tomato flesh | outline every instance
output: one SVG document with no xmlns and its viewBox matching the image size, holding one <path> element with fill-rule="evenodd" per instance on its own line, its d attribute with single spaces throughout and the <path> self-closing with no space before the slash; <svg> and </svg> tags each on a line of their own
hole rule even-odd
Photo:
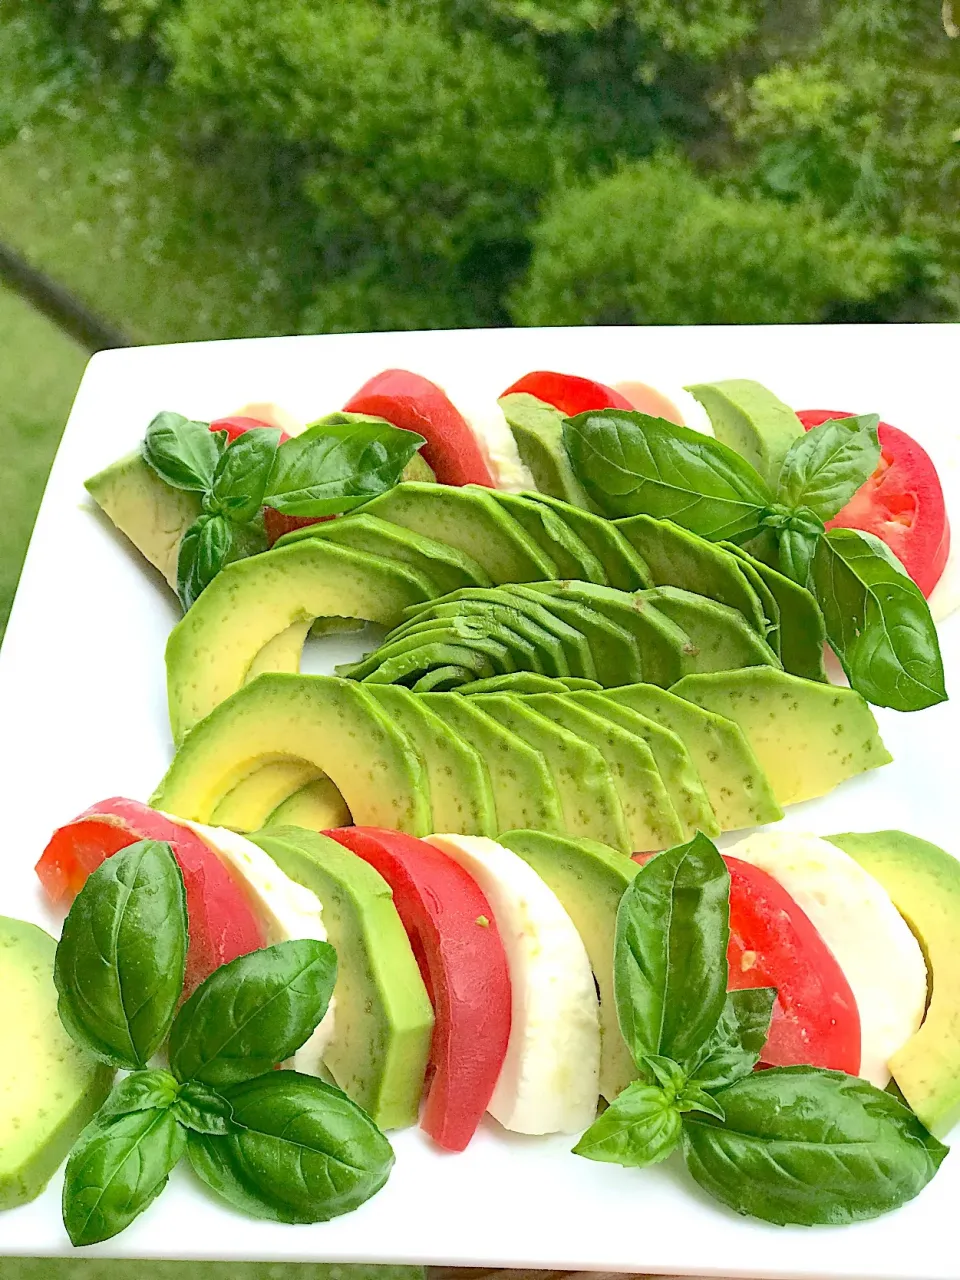
<svg viewBox="0 0 960 1280">
<path fill-rule="evenodd" d="M 231 416 L 213 421 L 209 425 L 209 429 L 213 432 L 225 431 L 228 438 L 228 443 L 232 443 L 243 434 L 251 429 L 270 428 L 270 424 L 257 419 L 243 416 Z M 281 430 L 280 443 L 290 439 L 289 435 Z"/>
<path fill-rule="evenodd" d="M 547 371 L 536 371 L 525 375 L 505 390 L 502 395 L 525 392 L 555 407 L 568 417 L 590 410 L 599 410 L 607 408 L 634 409 L 634 403 L 620 392 L 604 384 L 582 377 Z"/>
<path fill-rule="evenodd" d="M 222 964 L 266 945 L 259 925 L 245 897 L 218 859 L 191 830 L 138 802 L 114 796 L 91 807 L 77 818 L 55 831 L 36 866 L 36 873 L 52 902 L 65 905 L 72 901 L 93 871 L 114 853 L 142 839 L 168 840 L 181 871 L 185 887 L 190 934 L 184 988 L 185 996 Z"/>
<path fill-rule="evenodd" d="M 431 1054 L 433 1073 L 420 1125 L 442 1147 L 456 1152 L 466 1148 L 489 1104 L 506 1052 L 511 1022 L 511 990 L 505 952 L 490 906 L 478 885 L 457 863 L 426 842 L 401 833 L 370 827 L 351 827 L 325 832 L 373 866 L 387 880 L 435 1009 L 435 1022 Z"/>
<path fill-rule="evenodd" d="M 268 506 L 263 508 L 264 527 L 269 547 L 273 546 L 279 538 L 290 532 L 336 518 L 332 515 L 317 517 L 304 517 L 287 515 Z"/>
<path fill-rule="evenodd" d="M 950 528 L 940 481 L 933 463 L 926 451 L 910 435 L 882 421 L 877 431 L 881 447 L 881 461 L 876 470 L 845 507 L 827 524 L 828 528 L 841 527 L 861 530 L 876 535 L 888 545 L 925 596 L 929 596 L 944 571 L 950 548 Z M 797 414 L 806 430 L 831 419 L 854 416 L 841 411 L 803 410 Z"/>
</svg>

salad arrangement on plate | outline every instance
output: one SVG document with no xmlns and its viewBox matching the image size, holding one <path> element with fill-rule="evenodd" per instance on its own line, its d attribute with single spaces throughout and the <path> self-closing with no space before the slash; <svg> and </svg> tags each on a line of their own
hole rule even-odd
<svg viewBox="0 0 960 1280">
<path fill-rule="evenodd" d="M 12 1110 L 0 1162 L 0 1206 L 35 1197 L 66 1156 L 63 1220 L 74 1245 L 109 1239 L 150 1206 L 180 1160 L 235 1209 L 279 1222 L 318 1222 L 356 1209 L 385 1185 L 395 1159 L 385 1132 L 418 1123 L 441 1149 L 464 1151 L 486 1114 L 508 1132 L 575 1135 L 575 1156 L 639 1169 L 680 1153 L 697 1184 L 732 1210 L 776 1223 L 839 1225 L 883 1214 L 917 1195 L 937 1171 L 960 1108 L 959 864 L 950 854 L 900 831 L 815 836 L 764 829 L 717 850 L 719 835 L 777 822 L 786 807 L 890 762 L 870 706 L 918 712 L 947 698 L 935 625 L 926 602 L 948 562 L 950 529 L 935 468 L 918 443 L 874 415 L 791 409 L 758 383 L 736 380 L 690 387 L 713 432 L 685 427 L 676 406 L 652 388 L 537 371 L 471 413 L 417 373 L 391 369 L 370 380 L 345 406 L 304 428 L 264 405 L 207 424 L 162 411 L 137 451 L 87 481 L 93 500 L 177 592 L 186 611 L 167 642 L 167 691 L 176 754 L 149 803 L 114 796 L 56 829 L 36 868 L 52 904 L 69 908 L 59 944 L 35 926 L 0 920 L 5 999 L 23 1040 L 6 1065 Z M 306 637 L 379 623 L 383 639 L 334 676 L 299 673 Z M 828 679 L 827 651 L 838 658 L 847 682 Z"/>
</svg>

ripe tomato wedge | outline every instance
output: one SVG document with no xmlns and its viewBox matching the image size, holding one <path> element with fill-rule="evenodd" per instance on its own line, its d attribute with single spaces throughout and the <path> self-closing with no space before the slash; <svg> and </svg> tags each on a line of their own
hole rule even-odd
<svg viewBox="0 0 960 1280">
<path fill-rule="evenodd" d="M 488 902 L 477 884 L 457 863 L 426 842 L 401 833 L 370 827 L 351 827 L 324 832 L 372 865 L 387 880 L 435 1009 L 431 1062 L 434 1071 L 420 1125 L 443 1148 L 458 1152 L 467 1146 L 488 1106 L 504 1060 L 511 1026 L 511 989 L 504 948 Z"/>
<path fill-rule="evenodd" d="M 476 437 L 469 424 L 439 386 L 422 376 L 405 370 L 389 369 L 371 378 L 344 406 L 345 411 L 379 416 L 396 426 L 422 435 L 427 442 L 421 450 L 424 459 L 433 471 L 439 483 L 455 486 L 474 484 L 495 488 L 496 484 Z"/>
<path fill-rule="evenodd" d="M 168 840 L 184 879 L 190 933 L 184 990 L 188 996 L 200 982 L 222 964 L 265 945 L 261 930 L 244 896 L 217 857 L 189 830 L 137 801 L 116 797 L 95 804 L 73 821 L 55 830 L 35 869 L 48 896 L 54 903 L 70 903 L 96 868 L 109 856 L 142 839 Z"/>
<path fill-rule="evenodd" d="M 624 395 L 607 385 L 582 377 L 547 371 L 536 371 L 525 375 L 505 390 L 502 395 L 525 392 L 558 409 L 568 417 L 590 410 L 598 410 L 607 408 L 634 409 L 634 404 Z"/>
<path fill-rule="evenodd" d="M 232 443 L 248 430 L 258 428 L 271 428 L 270 424 L 254 418 L 234 415 L 213 421 L 208 425 L 211 432 L 226 431 L 228 439 L 228 443 Z M 290 439 L 289 435 L 281 430 L 280 443 Z"/>
<path fill-rule="evenodd" d="M 940 481 L 932 461 L 922 446 L 906 433 L 882 421 L 877 429 L 881 448 L 881 461 L 875 472 L 850 501 L 826 526 L 863 530 L 876 535 L 888 545 L 925 596 L 929 596 L 944 571 L 950 549 L 950 528 Z M 807 430 L 830 419 L 853 416 L 842 411 L 800 410 L 797 415 Z"/>
</svg>

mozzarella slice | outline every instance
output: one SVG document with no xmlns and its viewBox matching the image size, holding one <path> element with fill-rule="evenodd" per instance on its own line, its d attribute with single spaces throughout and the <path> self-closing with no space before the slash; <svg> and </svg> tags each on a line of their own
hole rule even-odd
<svg viewBox="0 0 960 1280">
<path fill-rule="evenodd" d="M 289 878 L 265 852 L 243 836 L 225 828 L 209 826 L 166 814 L 173 822 L 190 828 L 222 862 L 245 894 L 260 924 L 267 945 L 295 939 L 328 940 L 322 920 L 322 904 L 313 892 Z M 306 1074 L 327 1076 L 321 1061 L 334 1033 L 335 1002 L 332 997 L 324 1017 L 312 1035 L 293 1056 L 293 1068 Z"/>
<path fill-rule="evenodd" d="M 231 414 L 225 416 L 248 417 L 285 431 L 290 437 L 301 434 L 305 429 L 305 424 L 281 406 L 271 402 L 250 402 L 240 407 Z"/>
<path fill-rule="evenodd" d="M 756 833 L 725 851 L 760 868 L 777 880 L 811 920 L 840 966 L 857 1002 L 861 1027 L 861 1076 L 882 1089 L 890 1079 L 889 1059 L 917 1031 L 923 1019 L 927 995 L 927 967 L 917 941 L 879 882 L 839 848 L 815 835 L 786 832 Z"/>
<path fill-rule="evenodd" d="M 581 1132 L 594 1121 L 598 1102 L 600 1042 L 597 995 L 587 951 L 567 912 L 541 878 L 516 854 L 488 838 L 436 834 L 426 839 L 460 864 L 474 878 L 489 901 L 505 947 L 512 990 L 512 1021 L 506 1056 L 488 1110 L 507 1130 L 529 1134 Z"/>
<path fill-rule="evenodd" d="M 521 460 L 513 434 L 497 401 L 489 392 L 484 392 L 464 378 L 451 383 L 445 380 L 441 388 L 470 427 L 489 467 L 497 488 L 513 492 L 537 489 L 532 473 Z"/>
</svg>

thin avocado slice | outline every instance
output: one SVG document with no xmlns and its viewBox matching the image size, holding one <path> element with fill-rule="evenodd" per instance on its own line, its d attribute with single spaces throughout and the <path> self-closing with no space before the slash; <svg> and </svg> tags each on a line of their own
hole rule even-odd
<svg viewBox="0 0 960 1280">
<path fill-rule="evenodd" d="M 569 675 L 570 669 L 563 642 L 569 629 L 559 623 L 541 606 L 502 595 L 497 588 L 482 597 L 439 600 L 412 613 L 411 617 L 392 633 L 399 636 L 427 619 L 492 617 L 531 643 L 539 656 L 540 666 L 545 674 L 552 676 Z M 585 650 L 586 645 L 581 635 L 579 642 Z M 572 642 L 576 642 L 579 633 L 573 633 Z"/>
<path fill-rule="evenodd" d="M 739 453 L 755 468 L 771 487 L 775 487 L 785 455 L 793 441 L 804 435 L 804 429 L 794 411 L 760 383 L 745 379 L 729 379 L 713 383 L 691 385 L 686 388 L 703 406 L 709 416 L 717 439 Z"/>
<path fill-rule="evenodd" d="M 721 827 L 704 783 L 684 740 L 680 735 L 631 705 L 630 690 L 653 688 L 645 684 L 619 690 L 604 691 L 603 696 L 591 693 L 574 695 L 569 701 L 621 727 L 646 743 L 651 751 L 662 781 L 681 827 L 681 840 L 690 839 L 699 829 L 709 836 L 719 834 Z"/>
<path fill-rule="evenodd" d="M 416 745 L 424 764 L 429 784 L 430 802 L 436 831 L 447 833 L 493 836 L 496 832 L 496 813 L 490 779 L 482 757 L 476 748 L 457 734 L 418 695 L 397 686 L 371 685 L 368 691 L 386 715 Z"/>
<path fill-rule="evenodd" d="M 780 662 L 774 650 L 745 620 L 740 612 L 711 599 L 685 591 L 681 588 L 662 586 L 637 594 L 679 627 L 687 636 L 697 653 L 691 667 L 698 672 L 735 669 L 748 666 L 767 665 L 779 668 Z M 647 683 L 662 684 L 659 680 L 651 679 Z"/>
<path fill-rule="evenodd" d="M 454 665 L 448 665 L 435 668 L 427 672 L 416 681 L 412 687 L 412 691 L 422 693 L 455 689 L 460 692 L 463 686 L 475 681 L 475 673 L 465 668 Z"/>
<path fill-rule="evenodd" d="M 414 684 L 426 673 L 438 667 L 448 669 L 452 666 L 459 666 L 477 678 L 484 678 L 497 673 L 497 667 L 488 656 L 462 642 L 458 644 L 448 644 L 434 641 L 425 643 L 385 659 L 381 665 L 363 678 L 363 683 L 384 685 L 403 684 Z"/>
<path fill-rule="evenodd" d="M 685 834 L 650 747 L 644 739 L 616 723 L 608 714 L 600 715 L 569 698 L 555 693 L 529 695 L 523 703 L 590 744 L 603 756 L 614 780 L 627 828 L 630 850 L 644 851 L 665 849 L 683 841 Z"/>
<path fill-rule="evenodd" d="M 503 617 L 492 610 L 487 610 L 467 615 L 461 614 L 436 618 L 413 619 L 397 628 L 385 637 L 382 648 L 403 643 L 410 637 L 427 634 L 434 631 L 448 631 L 451 637 L 462 636 L 468 644 L 475 635 L 499 642 L 510 650 L 515 669 L 539 672 L 543 670 L 543 661 L 538 646 L 518 629 L 508 624 Z"/>
<path fill-rule="evenodd" d="M 488 586 L 492 583 L 484 569 L 470 556 L 450 545 L 372 515 L 361 512 L 340 517 L 292 531 L 280 538 L 274 545 L 280 547 L 308 538 L 317 538 L 404 563 L 415 569 L 429 574 L 440 586 L 443 594 L 465 586 Z"/>
<path fill-rule="evenodd" d="M 731 544 L 727 549 L 740 558 L 745 569 L 750 568 L 764 584 L 775 602 L 779 617 L 779 654 L 784 669 L 792 674 L 824 683 L 827 678 L 824 664 L 825 624 L 821 610 L 813 594 L 774 568 L 755 558 L 741 548 Z"/>
<path fill-rule="evenodd" d="M 224 827 L 243 833 L 259 829 L 265 823 L 276 808 L 308 783 L 323 776 L 315 766 L 304 761 L 292 760 L 280 760 L 263 765 L 238 783 L 218 804 L 211 817 L 211 825 Z"/>
<path fill-rule="evenodd" d="M 556 683 L 552 678 L 532 672 L 518 671 L 476 681 L 459 691 L 466 695 L 503 692 L 527 694 L 534 693 L 548 693 L 554 691 Z"/>
<path fill-rule="evenodd" d="M 434 831 L 424 764 L 414 744 L 389 721 L 371 695 L 359 683 L 330 676 L 264 674 L 218 705 L 184 740 L 149 803 L 171 814 L 206 824 L 223 796 L 260 765 L 283 759 L 306 761 L 331 778 L 358 824 L 384 827 L 419 835 Z"/>
<path fill-rule="evenodd" d="M 764 637 L 779 658 L 781 654 L 781 622 L 779 605 L 776 598 L 770 590 L 764 578 L 760 575 L 752 558 L 746 556 L 736 544 L 725 541 L 716 544 L 728 551 L 737 558 L 741 569 L 760 602 L 766 622 Z"/>
<path fill-rule="evenodd" d="M 622 895 L 640 868 L 637 863 L 604 845 L 592 841 L 568 839 L 536 831 L 512 831 L 500 836 L 499 842 L 519 855 L 534 869 L 554 892 L 569 915 L 586 948 L 598 987 L 601 1041 L 600 1090 L 603 1097 L 611 1101 L 638 1076 L 638 1072 L 619 1028 L 614 987 L 614 952 L 616 917 Z"/>
<path fill-rule="evenodd" d="M 540 591 L 532 586 L 517 586 L 506 589 L 511 593 L 530 599 L 539 598 L 547 610 L 582 633 L 589 647 L 594 669 L 576 672 L 591 678 L 595 677 L 605 686 L 633 683 L 641 679 L 642 665 L 639 645 L 631 632 L 590 605 L 568 598 L 566 594 Z"/>
<path fill-rule="evenodd" d="M 485 490 L 414 483 L 401 483 L 363 506 L 361 511 L 435 539 L 476 558 L 493 583 L 534 581 L 558 576 L 555 562 L 506 514 Z"/>
<path fill-rule="evenodd" d="M 498 402 L 514 437 L 521 460 L 530 470 L 539 491 L 579 507 L 593 511 L 594 506 L 573 472 L 562 438 L 563 415 L 554 407 L 527 393 L 517 392 L 501 397 Z"/>
<path fill-rule="evenodd" d="M 671 692 L 739 724 L 769 781 L 780 806 L 824 795 L 845 779 L 892 761 L 880 737 L 876 722 L 866 700 L 852 689 L 810 681 L 769 667 L 756 667 L 733 672 L 719 672 L 685 677 Z"/>
<path fill-rule="evenodd" d="M 562 687 L 559 691 L 600 691 L 603 687 L 598 681 L 577 677 L 570 677 L 561 677 L 557 678 L 556 683 Z"/>
<path fill-rule="evenodd" d="M 308 783 L 284 801 L 271 813 L 263 824 L 264 828 L 276 826 L 297 826 L 311 830 L 322 831 L 353 824 L 351 814 L 338 790 L 329 778 L 321 776 Z"/>
<path fill-rule="evenodd" d="M 561 802 L 565 829 L 569 835 L 599 839 L 624 853 L 631 850 L 630 836 L 614 780 L 602 753 L 587 741 L 551 719 L 533 710 L 527 698 L 506 694 L 488 694 L 469 699 L 470 704 L 478 707 L 541 754 L 551 770 Z"/>
<path fill-rule="evenodd" d="M 607 577 L 602 564 L 570 526 L 546 505 L 521 495 L 493 489 L 490 494 L 499 504 L 557 564 L 559 576 L 597 583 L 606 583 Z"/>
<path fill-rule="evenodd" d="M 388 636 L 384 643 L 359 662 L 338 667 L 337 674 L 356 680 L 375 678 L 381 683 L 390 683 L 391 679 L 376 675 L 388 664 L 414 653 L 419 654 L 428 647 L 435 646 L 446 648 L 455 646 L 483 658 L 489 668 L 482 673 L 488 675 L 516 669 L 506 645 L 492 639 L 478 627 L 452 620 L 444 620 L 425 625 L 422 630 L 414 630 L 394 640 Z M 479 672 L 480 668 L 472 660 L 463 664 Z M 407 669 L 402 663 L 395 664 L 396 670 L 402 672 Z M 462 659 L 450 657 L 449 661 L 459 663 Z M 410 671 L 420 668 L 409 667 Z M 438 665 L 431 661 L 429 665 Z"/>
<path fill-rule="evenodd" d="M 385 1130 L 416 1124 L 430 1050 L 434 1021 L 432 1007 L 408 938 L 396 910 L 389 885 L 372 866 L 327 836 L 294 827 L 279 827 L 256 834 L 254 840 L 289 877 L 316 894 L 323 905 L 323 923 L 337 954 L 334 1031 L 323 1060 L 338 1086 Z"/>
<path fill-rule="evenodd" d="M 513 819 L 525 814 L 522 825 L 562 833 L 565 829 L 562 806 L 551 772 L 542 754 L 476 706 L 476 699 L 463 697 L 455 693 L 429 693 L 419 695 L 456 735 L 479 752 L 488 770 L 495 807 L 497 831 L 517 824 Z"/>
<path fill-rule="evenodd" d="M 630 591 L 655 585 L 643 556 L 617 531 L 614 523 L 597 514 L 552 497 L 546 493 L 527 492 L 522 495 L 548 506 L 577 534 L 603 565 L 609 584 L 620 589 Z"/>
</svg>

